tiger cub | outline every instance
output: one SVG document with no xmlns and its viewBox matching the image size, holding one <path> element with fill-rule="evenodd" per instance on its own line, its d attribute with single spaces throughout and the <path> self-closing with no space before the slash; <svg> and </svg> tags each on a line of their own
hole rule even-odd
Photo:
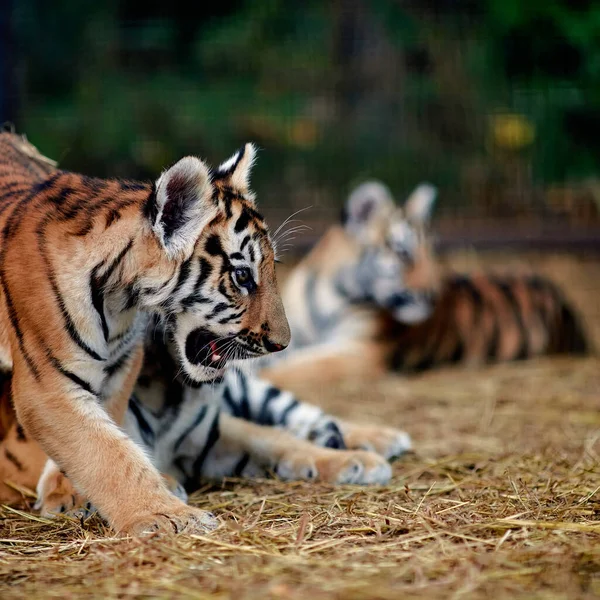
<svg viewBox="0 0 600 600">
<path fill-rule="evenodd" d="M 589 346 L 578 316 L 555 284 L 537 275 L 500 276 L 487 274 L 465 276 L 452 273 L 441 274 L 432 247 L 428 226 L 436 195 L 436 189 L 427 183 L 418 186 L 401 209 L 397 207 L 387 187 L 378 182 L 368 182 L 354 189 L 346 203 L 341 224 L 330 228 L 307 256 L 293 269 L 283 288 L 282 295 L 293 334 L 292 345 L 279 355 L 261 359 L 263 377 L 278 385 L 284 382 L 293 389 L 318 382 L 350 377 L 372 377 L 390 370 L 417 371 L 448 363 L 472 365 L 558 353 L 583 353 Z"/>
<path fill-rule="evenodd" d="M 180 358 L 165 315 L 153 316 L 146 327 L 144 363 L 126 412 L 124 426 L 130 437 L 145 449 L 153 464 L 165 475 L 174 491 L 180 481 L 189 492 L 197 489 L 203 480 L 233 476 L 249 477 L 274 473 L 283 479 L 314 479 L 336 483 L 386 483 L 392 475 L 388 460 L 410 449 L 410 439 L 404 432 L 388 427 L 361 425 L 345 438 L 341 431 L 347 424 L 257 378 L 249 377 L 229 367 L 222 374 L 207 382 L 192 379 L 181 369 Z M 0 502 L 20 502 L 22 488 L 35 488 L 46 461 L 45 453 L 17 421 L 10 402 L 11 374 L 7 371 L 2 378 L 2 394 L 0 401 Z M 56 170 L 54 165 L 20 137 L 0 134 L 0 149 L 15 162 L 21 161 L 28 171 L 31 183 L 43 181 Z M 239 356 L 239 349 L 228 340 L 210 340 L 198 350 L 198 364 L 204 367 L 224 363 L 226 358 Z M 57 494 L 56 503 L 41 507 L 44 514 L 72 509 L 74 502 L 69 495 Z M 188 287 L 184 280 L 192 275 L 182 271 L 178 278 L 178 286 Z M 191 289 L 197 298 L 201 286 Z M 203 290 L 209 295 L 212 289 L 208 285 Z M 252 244 L 245 237 L 241 245 Z M 184 305 L 191 300 L 186 295 Z"/>
<path fill-rule="evenodd" d="M 333 381 L 350 377 L 376 377 L 389 370 L 389 356 L 394 344 L 383 325 L 386 316 L 404 323 L 416 323 L 425 320 L 433 311 L 440 281 L 437 262 L 432 251 L 428 223 L 435 196 L 434 187 L 424 184 L 417 188 L 402 207 L 397 207 L 388 189 L 379 182 L 369 182 L 361 185 L 351 193 L 344 207 L 341 224 L 331 227 L 292 271 L 284 284 L 282 295 L 292 331 L 292 345 L 277 357 L 265 357 L 258 361 L 261 375 L 276 385 L 285 383 L 294 390 L 308 381 L 312 383 Z"/>
<path fill-rule="evenodd" d="M 267 227 L 255 206 L 248 179 L 256 150 L 249 143 L 214 170 L 194 156 L 181 159 L 152 183 L 95 179 L 53 168 L 45 177 L 11 150 L 1 151 L 0 170 L 0 368 L 12 372 L 11 397 L 24 435 L 38 442 L 49 458 L 38 486 L 42 510 L 71 506 L 82 497 L 88 498 L 116 530 L 136 534 L 151 531 L 203 531 L 216 525 L 212 515 L 188 506 L 172 495 L 144 451 L 120 429 L 142 363 L 143 336 L 150 315 L 158 315 L 165 324 L 165 335 L 188 382 L 193 386 L 221 377 L 230 355 L 243 359 L 283 350 L 290 341 L 290 331 L 276 283 L 273 248 Z M 12 147 L 2 139 L 0 148 Z"/>
</svg>

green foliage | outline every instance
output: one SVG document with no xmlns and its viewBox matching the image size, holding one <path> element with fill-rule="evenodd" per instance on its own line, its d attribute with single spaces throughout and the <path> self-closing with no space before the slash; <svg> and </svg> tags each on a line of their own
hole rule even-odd
<svg viewBox="0 0 600 600">
<path fill-rule="evenodd" d="M 263 198 L 284 212 L 328 197 L 338 204 L 349 184 L 368 176 L 382 177 L 400 194 L 427 177 L 447 190 L 445 204 L 462 202 L 465 171 L 473 164 L 487 164 L 492 171 L 504 151 L 493 150 L 488 117 L 499 112 L 515 113 L 530 122 L 536 134 L 531 148 L 510 151 L 532 166 L 532 182 L 552 182 L 595 174 L 600 152 L 600 9 L 593 2 L 491 0 L 481 3 L 432 2 L 427 4 L 374 0 L 368 3 L 270 0 L 226 2 L 216 7 L 175 2 L 157 9 L 140 2 L 108 0 L 85 8 L 77 1 L 18 0 L 13 18 L 20 49 L 21 102 L 18 126 L 47 154 L 62 160 L 63 166 L 99 174 L 152 177 L 183 154 L 193 152 L 216 163 L 249 138 L 263 147 L 255 180 Z"/>
</svg>

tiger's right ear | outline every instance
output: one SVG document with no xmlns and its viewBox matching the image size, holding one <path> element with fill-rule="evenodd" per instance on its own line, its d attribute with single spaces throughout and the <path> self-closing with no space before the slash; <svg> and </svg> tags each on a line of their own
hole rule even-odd
<svg viewBox="0 0 600 600">
<path fill-rule="evenodd" d="M 348 233 L 355 238 L 365 242 L 368 238 L 371 226 L 384 221 L 391 215 L 395 208 L 395 203 L 390 191 L 383 183 L 376 181 L 370 181 L 362 184 L 353 190 L 348 198 L 342 211 L 342 224 Z"/>
<path fill-rule="evenodd" d="M 188 155 L 162 174 L 156 183 L 154 193 L 149 197 L 146 210 L 153 231 L 170 258 L 179 258 L 189 256 L 193 250 L 197 239 L 203 229 L 216 214 L 217 208 L 212 199 L 212 188 L 209 169 L 200 159 Z"/>
</svg>

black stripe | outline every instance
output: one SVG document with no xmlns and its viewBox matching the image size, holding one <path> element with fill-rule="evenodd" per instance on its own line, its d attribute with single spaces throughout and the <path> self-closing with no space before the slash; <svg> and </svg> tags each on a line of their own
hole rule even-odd
<svg viewBox="0 0 600 600">
<path fill-rule="evenodd" d="M 17 470 L 22 472 L 24 470 L 24 466 L 23 465 L 15 455 L 6 448 L 5 447 L 4 452 L 4 453 L 6 457 L 9 461 L 13 463 Z"/>
<path fill-rule="evenodd" d="M 219 236 L 216 234 L 212 234 L 208 239 L 205 244 L 205 249 L 207 253 L 213 256 L 218 256 L 223 254 L 223 250 Z"/>
<path fill-rule="evenodd" d="M 241 477 L 245 468 L 248 464 L 250 459 L 250 455 L 248 453 L 244 453 L 240 460 L 238 461 L 233 470 L 232 475 L 234 477 Z"/>
<path fill-rule="evenodd" d="M 124 353 L 112 364 L 108 365 L 104 367 L 104 371 L 109 378 L 111 377 L 123 367 L 130 357 L 132 350 L 128 350 L 130 351 Z"/>
<path fill-rule="evenodd" d="M 271 402 L 281 396 L 281 390 L 271 386 L 266 392 L 262 402 L 260 411 L 256 419 L 256 423 L 260 425 L 271 426 L 275 425 L 272 411 L 269 410 Z"/>
<path fill-rule="evenodd" d="M 181 445 L 194 429 L 199 426 L 206 416 L 207 411 L 209 406 L 203 405 L 198 412 L 193 422 L 183 432 L 176 441 L 173 447 L 173 452 L 177 452 L 177 451 Z"/>
<path fill-rule="evenodd" d="M 104 294 L 105 288 L 110 278 L 116 269 L 123 260 L 133 245 L 133 239 L 130 239 L 128 243 L 111 263 L 102 275 L 97 275 L 106 262 L 104 261 L 96 265 L 92 270 L 90 276 L 90 284 L 92 303 L 99 316 L 105 341 L 109 340 L 109 330 L 104 310 Z"/>
<path fill-rule="evenodd" d="M 92 388 L 90 384 L 72 372 L 62 367 L 59 361 L 53 355 L 49 354 L 50 361 L 54 368 L 58 371 L 63 375 L 68 378 L 80 387 L 92 395 L 98 398 L 98 395 Z"/>
<path fill-rule="evenodd" d="M 225 298 L 231 302 L 233 302 L 234 298 L 231 294 L 229 294 L 226 288 L 225 281 L 221 280 L 219 284 L 219 293 L 225 297 Z"/>
<path fill-rule="evenodd" d="M 129 328 L 109 338 L 109 343 L 113 343 L 122 339 L 126 337 L 132 330 L 133 329 Z"/>
<path fill-rule="evenodd" d="M 509 283 L 497 280 L 492 280 L 500 291 L 509 304 L 519 331 L 520 338 L 520 345 L 517 354 L 514 358 L 520 360 L 526 359 L 529 353 L 528 346 L 528 338 L 525 326 L 523 320 L 519 304 L 510 287 Z"/>
<path fill-rule="evenodd" d="M 218 314 L 230 308 L 229 304 L 223 303 L 219 303 L 214 307 L 212 311 L 206 318 L 208 320 L 212 320 Z"/>
<path fill-rule="evenodd" d="M 82 339 L 72 318 L 68 311 L 63 297 L 58 286 L 52 265 L 46 251 L 45 229 L 50 221 L 50 217 L 46 217 L 37 228 L 38 241 L 38 245 L 42 258 L 47 270 L 47 274 L 50 285 L 61 314 L 67 332 L 72 341 L 92 358 L 98 361 L 102 361 L 105 359 L 96 352 Z"/>
<path fill-rule="evenodd" d="M 25 209 L 29 203 L 37 198 L 40 193 L 52 187 L 57 180 L 62 175 L 62 171 L 58 171 L 46 180 L 32 187 L 31 192 L 27 197 L 21 200 L 18 204 L 14 205 L 14 209 L 6 221 L 3 230 L 3 236 L 5 240 L 9 239 L 15 235 L 18 229 L 17 222 L 25 211 Z M 4 256 L 4 251 L 2 253 Z"/>
<path fill-rule="evenodd" d="M 47 257 L 44 257 L 44 261 L 48 269 L 48 276 L 51 287 L 65 324 L 65 328 L 71 339 L 94 360 L 100 361 L 104 361 L 105 359 L 92 349 L 81 337 L 67 309 L 63 298 L 61 294 Z"/>
<path fill-rule="evenodd" d="M 232 314 L 231 316 L 222 318 L 217 322 L 220 324 L 225 324 L 240 318 L 245 314 L 246 310 L 247 309 L 242 309 L 240 312 Z"/>
<path fill-rule="evenodd" d="M 211 264 L 205 258 L 199 258 L 199 274 L 192 293 L 186 297 L 181 302 L 182 307 L 189 307 L 195 303 L 206 303 L 210 301 L 202 295 L 202 289 L 203 284 L 212 272 L 213 268 Z"/>
<path fill-rule="evenodd" d="M 199 261 L 200 272 L 199 273 L 195 288 L 198 292 L 206 280 L 210 275 L 212 273 L 213 269 L 212 265 L 204 258 L 200 258 Z"/>
<path fill-rule="evenodd" d="M 8 217 L 2 230 L 3 243 L 0 255 L 0 281 L 4 294 L 10 321 L 18 341 L 19 347 L 26 362 L 36 381 L 40 381 L 40 373 L 24 345 L 23 333 L 20 328 L 18 321 L 17 313 L 5 279 L 4 266 L 7 246 L 6 241 L 16 234 L 18 221 L 25 207 L 37 197 L 37 194 L 53 186 L 57 179 L 62 175 L 62 171 L 58 171 L 44 181 L 32 187 L 29 195 L 16 204 L 7 203 L 0 209 L 0 213 L 10 206 L 13 210 Z"/>
<path fill-rule="evenodd" d="M 187 483 L 193 483 L 189 489 L 186 484 L 186 491 L 193 491 L 193 485 L 197 487 L 199 478 L 201 474 L 202 468 L 208 454 L 219 439 L 220 435 L 219 422 L 219 412 L 217 411 L 212 423 L 204 446 L 200 454 L 193 464 L 193 481 Z"/>
<path fill-rule="evenodd" d="M 299 405 L 299 404 L 298 400 L 294 399 L 293 399 L 288 406 L 282 413 L 280 416 L 279 423 L 280 425 L 284 425 L 287 424 L 287 420 L 290 415 L 291 412 L 296 409 Z"/>
<path fill-rule="evenodd" d="M 186 282 L 190 274 L 191 268 L 192 259 L 191 257 L 185 261 L 181 265 L 177 281 L 175 286 L 171 294 L 173 297 Z"/>
<path fill-rule="evenodd" d="M 120 219 L 121 215 L 121 214 L 118 210 L 114 209 L 111 209 L 106 218 L 106 222 L 105 227 L 108 228 L 114 223 Z"/>
<path fill-rule="evenodd" d="M 241 388 L 241 395 L 239 403 L 240 417 L 248 421 L 252 420 L 251 414 L 251 410 L 248 398 L 248 388 L 246 376 L 240 371 L 238 371 L 237 374 L 238 381 Z"/>
<path fill-rule="evenodd" d="M 239 252 L 235 252 L 231 254 L 230 253 L 229 257 L 232 261 L 234 259 L 239 260 L 243 260 L 244 258 L 243 254 L 242 254 Z"/>
<path fill-rule="evenodd" d="M 158 214 L 158 207 L 156 193 L 156 182 L 154 182 L 151 190 L 148 197 L 145 202 L 143 210 L 144 214 L 151 224 L 155 224 Z"/>
<path fill-rule="evenodd" d="M 239 417 L 238 407 L 233 399 L 231 393 L 231 391 L 228 386 L 223 392 L 223 399 L 226 405 L 230 410 L 231 414 L 234 416 Z"/>
<path fill-rule="evenodd" d="M 248 225 L 250 221 L 250 216 L 247 210 L 244 208 L 241 213 L 235 224 L 234 229 L 235 233 L 239 233 L 245 229 Z"/>
<path fill-rule="evenodd" d="M 132 396 L 129 401 L 129 405 L 128 407 L 136 420 L 142 439 L 148 446 L 153 447 L 155 440 L 155 433 L 144 416 L 138 403 L 139 402 L 135 396 Z"/>
<path fill-rule="evenodd" d="M 15 333 L 22 354 L 26 362 L 36 381 L 40 381 L 40 373 L 33 360 L 25 348 L 23 334 L 20 328 L 16 311 L 12 299 L 5 281 L 3 272 L 0 272 L 0 283 L 2 287 L 8 311 L 9 319 Z"/>
<path fill-rule="evenodd" d="M 16 428 L 16 436 L 18 441 L 27 441 L 27 438 L 24 430 L 20 423 L 17 423 Z"/>
<path fill-rule="evenodd" d="M 240 246 L 240 251 L 243 251 L 246 245 L 250 242 L 251 238 L 248 234 L 243 240 Z"/>
</svg>

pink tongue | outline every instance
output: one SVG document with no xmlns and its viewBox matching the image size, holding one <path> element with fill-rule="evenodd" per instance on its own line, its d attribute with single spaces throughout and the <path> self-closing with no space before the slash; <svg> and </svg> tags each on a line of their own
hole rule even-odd
<svg viewBox="0 0 600 600">
<path fill-rule="evenodd" d="M 211 360 L 212 362 L 216 362 L 220 360 L 221 358 L 220 354 L 219 354 L 217 349 L 216 344 L 214 341 L 210 341 L 212 342 L 209 342 L 210 347 L 213 353 L 212 352 Z"/>
</svg>

